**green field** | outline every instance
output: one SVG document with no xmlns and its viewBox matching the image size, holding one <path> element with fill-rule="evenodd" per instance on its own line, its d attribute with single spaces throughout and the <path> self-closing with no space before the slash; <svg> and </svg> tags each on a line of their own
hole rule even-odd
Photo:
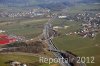
<svg viewBox="0 0 100 66">
<path fill-rule="evenodd" d="M 65 33 L 74 32 L 80 29 L 81 25 L 82 22 L 71 21 L 64 19 L 58 19 L 54 20 L 53 24 L 52 22 L 53 26 L 70 26 L 66 29 L 62 28 L 63 29 L 58 29 L 58 32 L 65 35 Z"/>
<path fill-rule="evenodd" d="M 88 66 L 99 66 L 100 64 L 100 60 L 99 62 L 100 56 L 100 51 L 99 53 L 100 49 L 100 35 L 99 33 L 95 39 L 85 38 L 84 38 L 77 36 L 74 35 L 70 36 L 64 36 L 66 35 L 57 37 L 54 39 L 54 42 L 58 48 L 60 48 L 62 50 L 67 50 L 72 52 L 79 56 L 83 56 L 88 57 L 94 56 L 95 58 L 95 64 L 88 64 Z"/>
<path fill-rule="evenodd" d="M 37 57 L 31 56 L 33 55 L 26 53 L 28 54 L 23 53 L 26 55 L 24 55 L 21 53 L 13 53 L 9 54 L 5 53 L 7 54 L 0 54 L 0 66 L 9 66 L 9 64 L 6 64 L 4 63 L 10 61 L 8 60 L 17 61 L 23 63 L 30 64 L 28 63 L 33 63 L 33 66 L 51 66 L 48 64 L 43 64 L 45 63 L 37 64 L 35 63 L 39 62 L 39 58 Z"/>
<path fill-rule="evenodd" d="M 69 26 L 69 28 L 65 29 L 59 29 L 58 32 L 62 35 L 59 36 L 54 38 L 54 42 L 56 46 L 62 50 L 67 50 L 72 52 L 79 56 L 83 56 L 88 57 L 94 56 L 95 58 L 95 64 L 86 64 L 89 66 L 99 66 L 100 64 L 100 60 L 99 62 L 100 56 L 100 51 L 99 53 L 100 47 L 100 35 L 99 33 L 95 39 L 85 38 L 81 37 L 77 35 L 72 35 L 66 36 L 65 33 L 72 32 L 73 32 L 77 30 L 81 27 L 80 24 L 81 26 L 81 22 L 77 22 L 73 21 L 72 22 L 64 20 L 60 20 L 62 21 L 58 20 L 57 22 L 57 20 L 52 24 L 56 25 L 61 26 L 61 22 L 63 21 L 63 24 Z"/>
<path fill-rule="evenodd" d="M 32 19 L 28 20 L 23 20 L 16 22 L 8 22 L 0 23 L 0 29 L 4 30 L 7 32 L 5 33 L 12 34 L 19 36 L 23 36 L 27 38 L 32 38 L 36 37 L 42 33 L 44 23 L 46 23 L 48 19 Z"/>
<path fill-rule="evenodd" d="M 32 56 L 23 55 L 15 54 L 0 54 L 0 66 L 7 66 L 9 65 L 4 63 L 10 60 L 17 61 L 24 63 L 31 63 L 37 61 L 37 58 Z"/>
<path fill-rule="evenodd" d="M 73 32 L 79 29 L 80 29 L 81 25 L 82 22 L 70 21 L 69 21 L 65 19 L 56 19 L 56 21 L 55 19 L 53 23 L 55 27 L 56 26 L 63 26 L 61 25 L 66 26 L 70 26 L 66 29 L 62 28 L 63 29 L 58 29 L 58 31 L 61 35 L 57 37 L 55 37 L 53 41 L 54 41 L 55 44 L 59 49 L 64 50 L 70 51 L 74 53 L 79 56 L 91 57 L 94 56 L 95 58 L 95 63 L 87 64 L 87 66 L 99 66 L 100 64 L 100 60 L 99 62 L 100 56 L 100 51 L 99 53 L 100 49 L 100 32 L 94 39 L 90 38 L 84 38 L 80 36 L 76 35 L 65 35 L 66 33 Z"/>
</svg>

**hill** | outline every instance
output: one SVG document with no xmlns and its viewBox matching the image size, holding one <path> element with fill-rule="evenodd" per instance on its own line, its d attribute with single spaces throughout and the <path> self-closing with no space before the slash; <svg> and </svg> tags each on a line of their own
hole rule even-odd
<svg viewBox="0 0 100 66">
<path fill-rule="evenodd" d="M 31 7 L 36 7 L 47 8 L 53 10 L 60 10 L 73 5 L 75 4 L 84 3 L 100 3 L 100 0 L 0 0 L 0 7 L 4 7 L 2 8 L 7 7 L 7 8 L 10 7 L 23 7 L 25 8 L 28 7 L 26 8 Z"/>
<path fill-rule="evenodd" d="M 80 3 L 98 3 L 99 2 L 100 4 L 100 0 L 73 0 L 75 1 L 71 0 L 0 0 L 0 6 L 5 7 L 26 7 L 24 8 L 29 7 L 39 7 L 46 8 L 54 10 L 57 10 L 66 8 L 68 5 L 68 7 L 74 5 L 75 3 L 79 4 Z"/>
<path fill-rule="evenodd" d="M 100 3 L 100 0 L 81 0 L 78 2 L 85 3 Z"/>
<path fill-rule="evenodd" d="M 0 6 L 5 7 L 26 7 L 24 8 L 29 7 L 37 7 L 46 8 L 54 10 L 57 10 L 65 8 L 67 6 L 73 5 L 68 1 L 64 0 L 0 0 Z"/>
</svg>

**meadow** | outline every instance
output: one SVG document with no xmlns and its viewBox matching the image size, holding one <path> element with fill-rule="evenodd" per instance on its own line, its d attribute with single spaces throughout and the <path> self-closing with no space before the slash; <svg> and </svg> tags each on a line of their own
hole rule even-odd
<svg viewBox="0 0 100 66">
<path fill-rule="evenodd" d="M 13 35 L 26 37 L 28 39 L 36 37 L 42 33 L 43 28 L 44 24 L 49 20 L 47 19 L 29 19 L 27 20 L 23 20 L 15 22 L 6 22 L 0 23 L 0 28 L 1 30 L 5 30 L 7 34 L 12 34 Z"/>
<path fill-rule="evenodd" d="M 30 66 L 32 65 L 29 65 L 30 63 L 33 64 L 32 66 L 50 66 L 49 64 L 39 63 L 39 58 L 34 56 L 34 55 L 26 53 L 3 53 L 5 54 L 0 54 L 0 66 L 8 66 L 10 65 L 5 63 L 11 60 L 12 61 L 16 61 L 27 64 L 29 66 Z M 51 63 L 51 65 L 52 65 L 52 64 Z"/>
<path fill-rule="evenodd" d="M 59 34 L 60 32 L 60 36 L 55 37 L 54 40 L 53 39 L 55 45 L 61 50 L 70 51 L 75 54 L 81 57 L 92 57 L 92 55 L 95 59 L 94 58 L 95 63 L 87 63 L 87 66 L 99 66 L 100 64 L 100 60 L 99 62 L 100 56 L 100 51 L 99 53 L 100 49 L 100 32 L 94 39 L 90 38 L 86 37 L 88 38 L 83 38 L 82 36 L 76 35 L 66 35 L 66 33 L 77 31 L 79 28 L 80 30 L 81 24 L 81 22 L 69 21 L 65 19 L 61 20 L 61 18 L 59 21 L 59 18 L 57 22 L 57 20 L 53 22 L 55 23 L 52 23 L 56 26 L 62 26 L 62 21 L 64 26 L 70 26 L 66 29 L 63 28 L 59 29 L 58 30 Z"/>
</svg>

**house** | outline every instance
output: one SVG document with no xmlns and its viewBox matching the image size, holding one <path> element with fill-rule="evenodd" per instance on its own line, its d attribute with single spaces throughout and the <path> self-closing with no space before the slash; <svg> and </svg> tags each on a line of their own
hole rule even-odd
<svg viewBox="0 0 100 66">
<path fill-rule="evenodd" d="M 58 16 L 58 18 L 67 18 L 67 16 Z"/>
<path fill-rule="evenodd" d="M 13 61 L 9 64 L 12 66 L 27 66 L 27 65 L 20 62 L 14 61 Z"/>
<path fill-rule="evenodd" d="M 7 45 L 5 44 L 9 44 L 15 42 L 16 42 L 16 38 L 14 38 L 4 34 L 0 34 L 0 44 Z"/>
<path fill-rule="evenodd" d="M 20 64 L 22 63 L 15 61 L 14 61 L 9 64 L 12 66 L 22 66 Z"/>
<path fill-rule="evenodd" d="M 53 29 L 56 30 L 54 29 L 59 29 L 64 28 L 59 26 L 54 26 Z"/>
</svg>

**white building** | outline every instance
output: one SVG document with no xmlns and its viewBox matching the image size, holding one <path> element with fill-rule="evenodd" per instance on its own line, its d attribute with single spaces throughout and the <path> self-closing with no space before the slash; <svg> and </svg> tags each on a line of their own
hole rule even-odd
<svg viewBox="0 0 100 66">
<path fill-rule="evenodd" d="M 67 18 L 67 16 L 58 16 L 58 18 Z"/>
<path fill-rule="evenodd" d="M 15 61 L 14 61 L 9 64 L 12 66 L 28 66 L 25 64 L 23 64 L 19 62 Z"/>
</svg>

